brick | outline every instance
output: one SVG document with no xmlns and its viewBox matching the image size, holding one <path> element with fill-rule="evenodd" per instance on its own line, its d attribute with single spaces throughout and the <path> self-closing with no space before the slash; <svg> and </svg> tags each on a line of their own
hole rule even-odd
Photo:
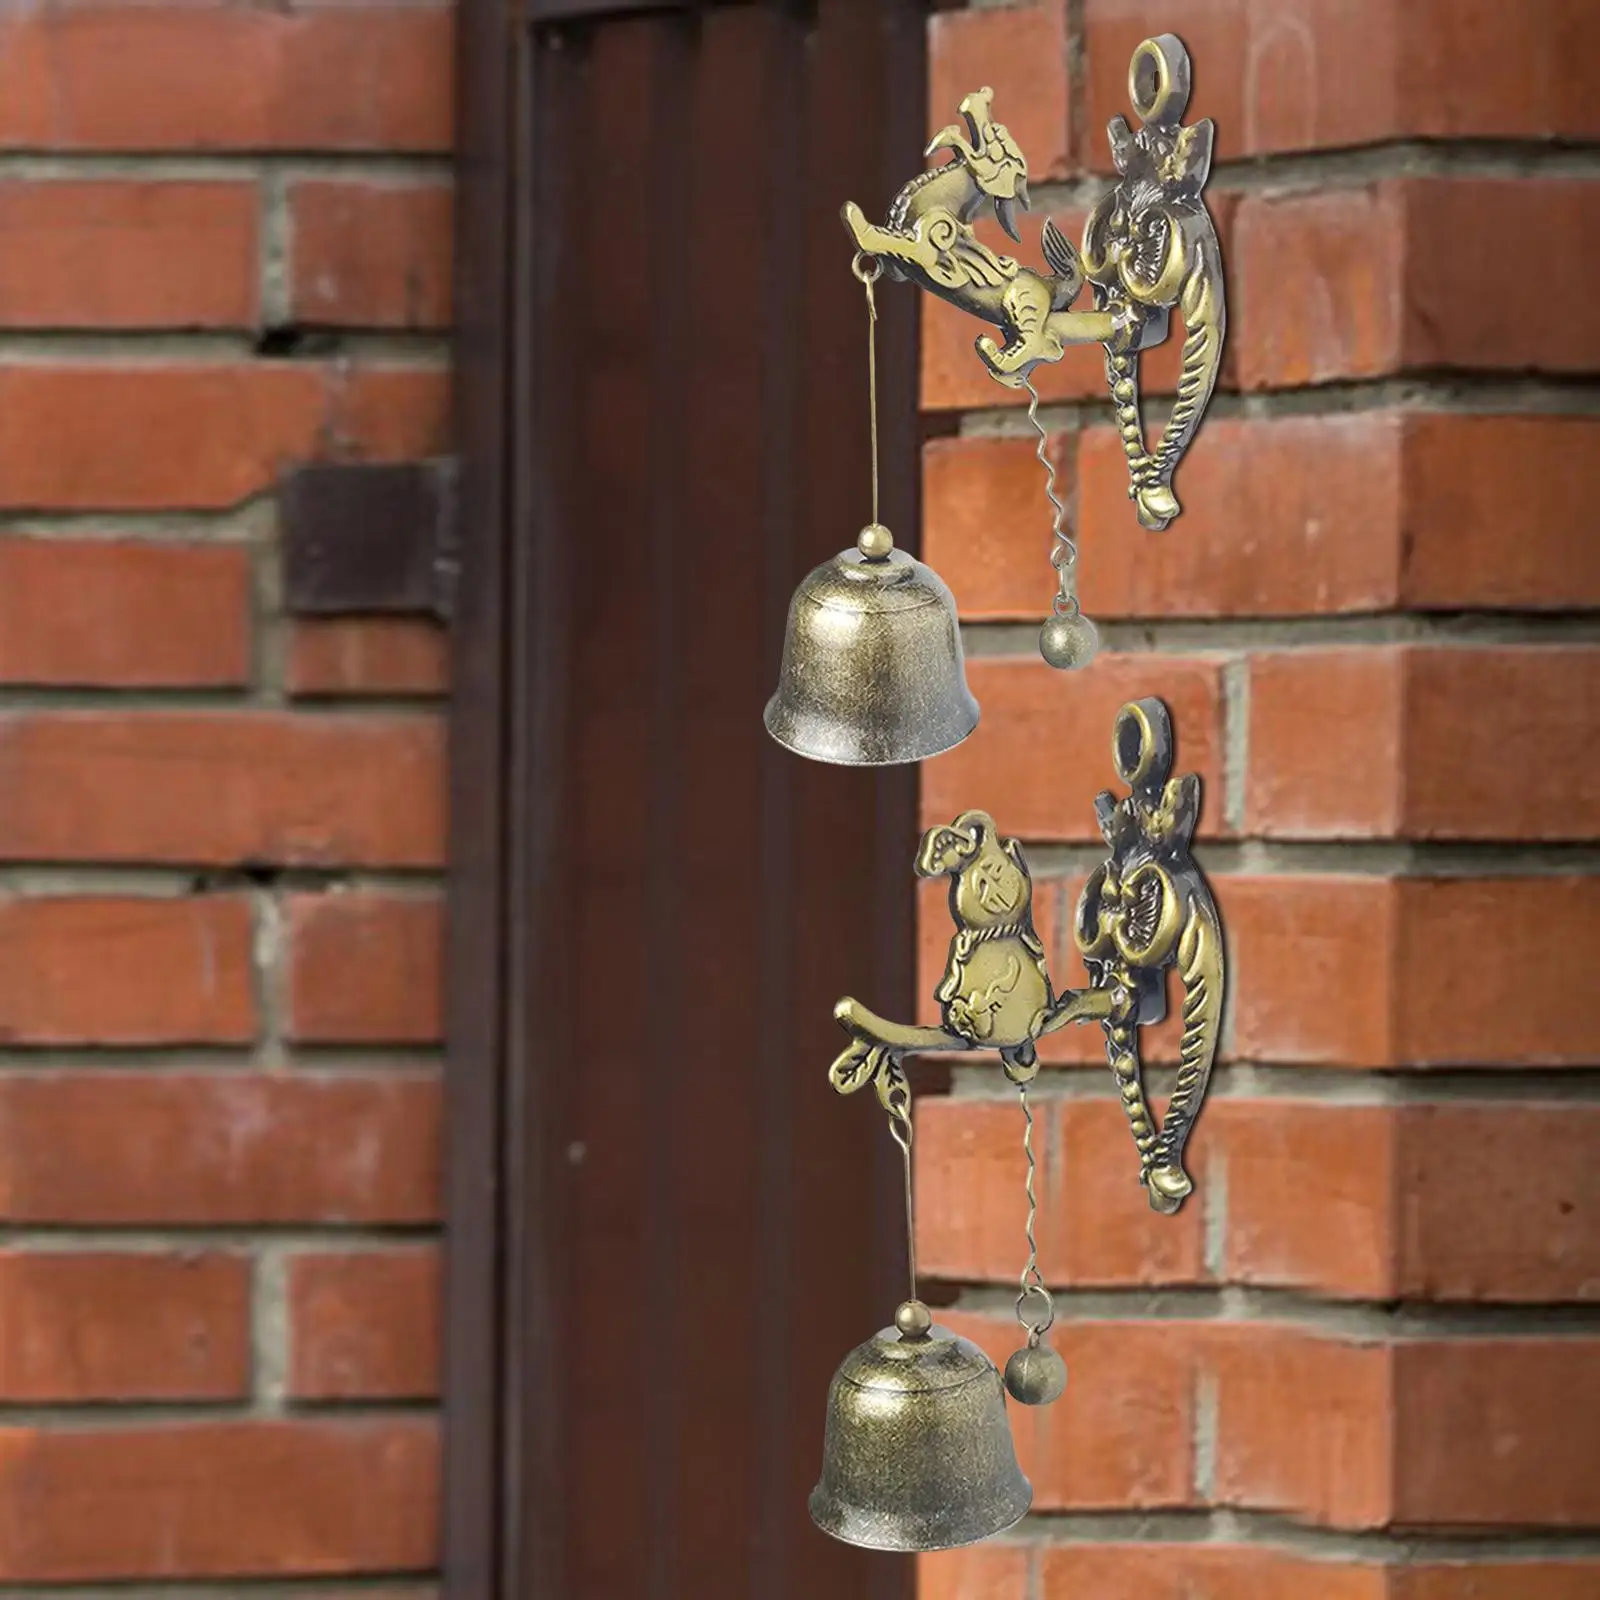
<svg viewBox="0 0 1600 1600">
<path fill-rule="evenodd" d="M 1084 607 L 1094 617 L 1289 616 L 1423 609 L 1569 609 L 1600 603 L 1600 547 L 1585 535 L 1593 474 L 1581 465 L 1600 452 L 1600 426 L 1585 418 L 1372 412 L 1267 419 L 1212 418 L 1177 476 L 1183 518 L 1155 537 L 1127 526 L 1126 469 L 1119 437 L 1111 428 L 1093 427 L 1078 436 L 1076 524 L 1088 556 L 1080 567 Z M 1023 496 L 1039 497 L 1043 474 L 1017 441 L 1003 441 L 1016 457 L 962 452 L 989 440 L 938 440 L 924 464 L 927 557 L 953 586 L 965 616 L 1032 616 L 1040 610 L 1038 511 Z"/>
<path fill-rule="evenodd" d="M 52 367 L 38 364 L 0 365 L 0 509 L 93 510 L 225 509 L 274 486 L 280 475 L 301 462 L 320 459 L 401 460 L 424 456 L 442 447 L 448 435 L 448 377 L 432 368 L 351 368 L 302 363 L 103 363 L 87 361 Z"/>
<path fill-rule="evenodd" d="M 1511 1560 L 1505 1562 L 1463 1561 L 1423 1565 L 1396 1571 L 1392 1579 L 1391 1600 L 1587 1600 L 1600 1589 L 1600 1560 Z"/>
<path fill-rule="evenodd" d="M 1496 1063 L 1553 1067 L 1600 1063 L 1600 1017 L 1589 995 L 1593 931 L 1600 926 L 1600 877 L 1555 876 L 1513 879 L 1411 881 L 1401 886 L 1396 966 L 1394 1059 L 1409 1065 L 1470 1066 Z"/>
<path fill-rule="evenodd" d="M 1410 608 L 1451 610 L 1468 606 L 1563 609 L 1600 606 L 1600 543 L 1587 536 L 1589 508 L 1593 500 L 1595 468 L 1587 464 L 1600 460 L 1600 421 L 1577 417 L 1411 415 L 1404 424 L 1404 527 L 1401 602 Z"/>
<path fill-rule="evenodd" d="M 1547 0 L 1534 16 L 1490 5 L 1463 8 L 1449 0 L 1303 0 L 1266 7 L 1243 0 L 1224 0 L 1184 14 L 1181 33 L 1194 63 L 1195 90 L 1187 118 L 1215 118 L 1218 158 L 1375 144 L 1399 139 L 1593 137 L 1600 133 L 1600 116 L 1571 63 L 1590 57 L 1600 43 L 1596 14 L 1586 0 Z M 1099 171 L 1111 170 L 1105 125 L 1112 115 L 1133 116 L 1127 98 L 1127 66 L 1137 42 L 1172 26 L 1172 13 L 1154 0 L 1088 0 L 1084 18 L 1090 160 Z"/>
<path fill-rule="evenodd" d="M 1030 1576 L 1037 1564 L 1036 1554 L 1014 1545 L 990 1543 L 918 1555 L 915 1559 L 917 1600 L 1016 1600 L 1029 1593 Z"/>
<path fill-rule="evenodd" d="M 191 1254 L 100 1251 L 62 1254 L 38 1251 L 0 1253 L 0 1402 L 11 1404 L 243 1399 L 250 1387 L 250 1270 L 245 1257 L 214 1252 Z"/>
<path fill-rule="evenodd" d="M 1138 1157 L 1120 1104 L 1111 1097 L 1065 1101 L 1034 1094 L 1040 1270 L 1051 1285 L 1094 1287 L 1189 1284 L 1204 1280 L 1201 1206 L 1191 1204 L 1172 1218 L 1152 1213 L 1137 1182 Z M 918 1265 L 928 1275 L 959 1281 L 1014 1282 L 1024 1257 L 1025 1181 L 1022 1114 L 1014 1099 L 996 1102 L 927 1095 L 917 1105 Z M 1190 1170 L 1203 1178 L 1202 1166 L 1190 1159 Z M 1198 1158 L 1201 1139 L 1198 1135 L 1192 1154 Z"/>
<path fill-rule="evenodd" d="M 234 182 L 0 181 L 0 328 L 248 328 L 257 321 L 258 252 L 257 197 L 253 184 Z"/>
<path fill-rule="evenodd" d="M 1246 785 L 1246 831 L 1271 837 L 1405 837 L 1406 789 L 1415 741 L 1429 737 L 1406 722 L 1405 654 L 1397 649 L 1367 647 L 1252 656 L 1249 665 L 1249 763 Z"/>
<path fill-rule="evenodd" d="M 1351 1529 L 1383 1527 L 1390 1520 L 1396 1467 L 1390 1399 L 1392 1352 L 1383 1346 L 1349 1343 L 1287 1325 L 1235 1323 L 1206 1329 L 1199 1382 L 1214 1408 L 1215 1442 L 1209 1498 L 1220 1504 L 1286 1512 L 1322 1525 Z"/>
<path fill-rule="evenodd" d="M 285 675 L 288 692 L 299 697 L 387 695 L 438 695 L 448 688 L 449 633 L 434 622 L 401 618 L 329 618 L 297 621 L 291 629 Z"/>
<path fill-rule="evenodd" d="M 1366 1067 L 1519 1065 L 1553 1067 L 1591 1064 L 1600 1058 L 1600 1023 L 1586 1000 L 1583 960 L 1591 930 L 1600 923 L 1600 880 L 1572 877 L 1428 880 L 1328 875 L 1297 877 L 1230 877 L 1215 885 L 1228 940 L 1232 1021 L 1230 1055 L 1238 1059 L 1289 1064 Z"/>
<path fill-rule="evenodd" d="M 0 1579 L 11 1582 L 70 1582 L 425 1571 L 437 1562 L 438 1441 L 435 1421 L 418 1417 L 341 1420 L 259 1420 L 42 1429 L 14 1426 L 0 1429 Z"/>
<path fill-rule="evenodd" d="M 1425 1340 L 1400 1344 L 1395 1351 L 1394 1521 L 1408 1525 L 1507 1527 L 1585 1527 L 1600 1522 L 1600 1431 L 1574 1422 L 1600 1413 L 1600 1362 L 1593 1339 L 1528 1337 L 1513 1339 Z"/>
<path fill-rule="evenodd" d="M 448 183 L 437 181 L 389 184 L 307 181 L 290 186 L 292 319 L 298 324 L 436 330 L 448 326 L 451 318 L 451 191 Z"/>
<path fill-rule="evenodd" d="M 1397 889 L 1391 880 L 1332 874 L 1301 877 L 1234 877 L 1214 884 L 1227 940 L 1231 1054 L 1241 1059 L 1286 1064 L 1372 1066 L 1391 1065 L 1393 996 L 1400 981 L 1393 962 L 1397 915 Z"/>
<path fill-rule="evenodd" d="M 1590 647 L 1368 647 L 1279 653 L 1252 658 L 1250 670 L 1250 732 L 1246 816 L 1250 831 L 1274 838 L 1438 838 L 1504 840 L 1585 840 L 1600 832 L 1600 804 L 1586 785 L 1590 707 L 1600 701 L 1600 650 Z"/>
<path fill-rule="evenodd" d="M 1035 1094 L 1039 1264 L 1052 1285 L 1082 1287 L 1198 1284 L 1209 1280 L 1202 1231 L 1223 1241 L 1216 1276 L 1227 1283 L 1309 1290 L 1326 1295 L 1388 1300 L 1581 1301 L 1600 1297 L 1600 1183 L 1586 1157 L 1597 1131 L 1586 1107 L 1473 1105 L 1355 1106 L 1223 1098 L 1208 1106 L 1188 1155 L 1200 1196 L 1173 1219 L 1151 1214 L 1134 1185 L 1136 1162 L 1119 1107 L 1111 1100 L 1058 1100 Z M 918 1266 L 932 1277 L 964 1282 L 1011 1282 L 1016 1276 L 1024 1211 L 1020 1113 L 1014 1102 L 927 1096 L 917 1106 Z"/>
<path fill-rule="evenodd" d="M 293 897 L 286 908 L 289 940 L 285 1026 L 289 1037 L 298 1042 L 422 1044 L 438 1042 L 442 1034 L 441 1005 L 442 907 L 438 899 L 361 892 Z"/>
<path fill-rule="evenodd" d="M 1027 392 L 1001 385 L 989 376 L 973 348 L 979 330 L 972 318 L 929 295 L 921 298 L 921 405 L 931 411 L 1028 405 Z M 1105 399 L 1109 411 L 1103 346 L 1092 344 L 1069 348 L 1061 361 L 1039 366 L 1032 376 L 1042 402 Z M 978 238 L 1002 255 L 1014 256 L 1043 271 L 1042 252 L 1038 244 L 1046 215 L 1075 243 L 1080 242 L 1088 212 L 1084 208 L 1020 213 L 1019 229 L 1026 243 L 1020 248 L 988 213 L 973 223 Z M 1139 379 L 1142 394 L 1167 395 L 1176 392 L 1186 327 L 1178 310 L 1172 310 L 1168 339 L 1139 357 Z M 1207 195 L 1224 260 L 1228 261 L 1236 196 L 1225 192 Z M 1235 388 L 1232 339 L 1225 340 L 1218 388 Z M 1091 295 L 1084 291 L 1075 309 L 1092 309 Z M 951 13 L 951 18 L 985 13 Z M 1129 510 L 1130 525 L 1138 527 Z"/>
<path fill-rule="evenodd" d="M 1174 526 L 1154 536 L 1130 524 L 1126 463 L 1119 434 L 1108 426 L 1084 431 L 1079 448 L 1077 521 L 1085 554 L 1080 570 L 1083 607 L 1093 617 L 1290 616 L 1393 609 L 1397 599 L 1401 541 L 1402 422 L 1393 412 L 1328 416 L 1208 420 L 1173 482 L 1184 511 Z"/>
<path fill-rule="evenodd" d="M 1399 1120 L 1395 1186 L 1398 1210 L 1398 1294 L 1406 1298 L 1514 1302 L 1600 1300 L 1600 1174 L 1592 1157 L 1600 1134 L 1600 1109 L 1588 1105 L 1469 1103 L 1407 1106 Z"/>
<path fill-rule="evenodd" d="M 1008 1408 L 1020 1466 L 1034 1485 L 1034 1511 L 1180 1506 L 1192 1503 L 1195 1370 L 1193 1325 L 1176 1322 L 1095 1322 L 1059 1321 L 1049 1337 L 1068 1365 L 1068 1389 L 1062 1402 L 1046 1408 Z M 1001 1367 L 1022 1338 L 1013 1319 L 943 1310 L 936 1320 L 981 1346 Z"/>
<path fill-rule="evenodd" d="M 1600 356 L 1600 310 L 1582 303 L 1581 241 L 1600 223 L 1600 190 L 1585 181 L 1439 178 L 1388 180 L 1357 188 L 1281 195 L 1249 195 L 1241 200 L 1232 227 L 1231 288 L 1240 387 L 1247 389 L 1280 388 L 1441 368 L 1562 373 L 1588 371 Z M 1540 326 L 1484 312 L 1500 292 L 1493 265 L 1482 253 L 1459 249 L 1459 239 L 1487 226 L 1509 237 L 1539 238 L 1553 261 L 1544 288 L 1553 303 L 1575 304 L 1575 315 Z"/>
<path fill-rule="evenodd" d="M 0 1216 L 17 1224 L 138 1225 L 400 1224 L 435 1221 L 438 1213 L 438 1085 L 431 1077 L 409 1074 L 353 1076 L 91 1072 L 0 1073 Z"/>
<path fill-rule="evenodd" d="M 1067 42 L 1063 9 L 1050 3 L 1000 10 L 936 12 L 928 22 L 928 136 L 953 123 L 966 128 L 956 108 L 967 93 L 986 86 L 994 89 L 993 117 L 1010 131 L 1027 160 L 1030 182 L 1063 177 L 1070 171 Z"/>
<path fill-rule="evenodd" d="M 954 591 L 962 617 L 967 620 L 1043 619 L 1055 590 L 1055 574 L 1048 562 L 1051 545 L 1051 509 L 1045 496 L 1046 474 L 1035 455 L 1035 439 L 950 436 L 928 442 L 923 451 L 923 558 L 937 570 Z M 1053 434 L 1049 451 L 1058 473 L 1058 491 L 1070 502 L 1074 437 Z"/>
<path fill-rule="evenodd" d="M 207 5 L 91 3 L 64 8 L 18 8 L 0 17 L 0 148 L 134 151 L 285 150 L 446 151 L 452 141 L 452 16 L 447 5 L 381 4 L 289 10 Z"/>
<path fill-rule="evenodd" d="M 1201 1190 L 1211 1225 L 1224 1236 L 1222 1270 L 1229 1283 L 1312 1289 L 1327 1294 L 1389 1299 L 1394 1294 L 1397 1221 L 1395 1179 L 1399 1133 L 1395 1108 L 1220 1099 L 1206 1108 L 1195 1142 L 1206 1147 L 1210 1172 Z"/>
<path fill-rule="evenodd" d="M 248 903 L 238 897 L 159 898 L 76 895 L 31 899 L 0 899 L 0 1039 L 13 1046 L 240 1044 L 253 1038 L 257 1024 L 252 975 L 252 926 Z"/>
<path fill-rule="evenodd" d="M 1039 1600 L 1074 1600 L 1083 1595 L 1138 1595 L 1141 1600 L 1280 1600 L 1289 1595 L 1302 1595 L 1320 1600 L 1389 1600 L 1385 1568 L 1376 1562 L 1343 1561 L 1299 1556 L 1257 1546 L 1201 1543 L 1095 1545 L 1075 1542 L 1042 1551 Z"/>
<path fill-rule="evenodd" d="M 245 685 L 251 673 L 251 573 L 249 552 L 240 547 L 198 546 L 90 539 L 0 539 L 0 682 L 54 687 L 217 688 Z"/>
<path fill-rule="evenodd" d="M 0 854 L 21 860 L 434 866 L 443 852 L 442 728 L 433 716 L 352 716 L 267 712 L 132 713 L 64 712 L 0 716 Z"/>
<path fill-rule="evenodd" d="M 1154 694 L 1165 700 L 1171 712 L 1178 742 L 1175 770 L 1199 772 L 1205 790 L 1199 836 L 1215 837 L 1222 831 L 1220 667 L 1211 660 L 1105 654 L 1088 673 L 1041 671 L 1038 658 L 987 658 L 968 661 L 968 682 L 982 709 L 982 721 L 968 741 L 923 768 L 921 810 L 924 826 L 946 822 L 967 808 L 989 809 L 1003 833 L 1027 840 L 1099 840 L 1092 800 L 1103 787 L 1123 792 L 1111 762 L 1111 732 L 1116 713 L 1126 701 Z"/>
<path fill-rule="evenodd" d="M 439 1391 L 440 1264 L 435 1249 L 408 1249 L 382 1252 L 344 1253 L 297 1253 L 289 1261 L 289 1305 L 292 1331 L 289 1391 L 296 1399 L 325 1401 L 431 1397 Z"/>
</svg>

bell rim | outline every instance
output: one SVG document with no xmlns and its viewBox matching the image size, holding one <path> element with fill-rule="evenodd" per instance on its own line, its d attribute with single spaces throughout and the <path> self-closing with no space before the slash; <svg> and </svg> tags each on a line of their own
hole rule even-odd
<svg viewBox="0 0 1600 1600">
<path fill-rule="evenodd" d="M 881 767 L 913 764 L 939 756 L 959 746 L 975 732 L 981 719 L 981 710 L 977 701 L 968 694 L 972 700 L 973 712 L 970 723 L 952 738 L 932 746 L 914 746 L 909 753 L 886 756 L 827 754 L 785 736 L 776 725 L 783 709 L 781 690 L 770 698 L 764 712 L 763 721 L 768 733 L 779 745 L 802 758 L 842 767 Z"/>
<path fill-rule="evenodd" d="M 909 1537 L 893 1540 L 852 1537 L 848 1530 L 848 1515 L 841 1511 L 838 1516 L 825 1520 L 832 1505 L 821 1481 L 817 1484 L 808 1500 L 808 1512 L 815 1526 L 825 1534 L 857 1548 L 874 1549 L 892 1553 L 929 1553 L 972 1546 L 1004 1533 L 1018 1524 L 1031 1511 L 1033 1500 L 1033 1483 L 1018 1469 L 1016 1482 L 1021 1492 L 1020 1506 L 1013 1515 L 1008 1505 L 1005 1520 L 962 1535 L 935 1541 Z"/>
</svg>

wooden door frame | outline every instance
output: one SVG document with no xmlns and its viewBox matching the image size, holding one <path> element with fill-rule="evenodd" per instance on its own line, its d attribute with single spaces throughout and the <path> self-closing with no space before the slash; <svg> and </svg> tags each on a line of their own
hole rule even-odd
<svg viewBox="0 0 1600 1600">
<path fill-rule="evenodd" d="M 531 559 L 515 536 L 537 524 L 527 460 L 511 443 L 529 427 L 530 400 L 517 357 L 529 348 L 537 226 L 524 159 L 532 126 L 533 26 L 542 19 L 694 8 L 701 0 L 458 0 L 455 302 L 460 574 L 453 628 L 449 779 L 450 853 L 448 884 L 442 1537 L 446 1600 L 565 1600 L 539 1578 L 560 1528 L 561 1497 L 537 1492 L 560 1468 L 540 1419 L 559 1415 L 563 1379 L 545 1355 L 555 1308 L 527 1198 L 540 1192 L 542 1148 L 512 1136 L 536 1114 L 539 1083 L 515 1055 L 517 993 L 507 975 L 527 934 L 515 886 L 526 879 L 514 818 L 515 801 L 538 792 L 539 644 L 516 625 L 519 572 Z M 884 926 L 909 925 L 910 892 L 896 866 L 874 886 Z M 908 445 L 914 440 L 914 405 L 890 422 L 890 437 Z M 514 1528 L 512 1508 L 549 1504 L 550 1514 Z M 895 469 L 916 478 L 915 450 Z M 920 144 L 920 127 L 897 127 L 898 134 Z M 745 0 L 802 6 L 805 0 Z M 872 0 L 910 7 L 920 0 Z"/>
</svg>

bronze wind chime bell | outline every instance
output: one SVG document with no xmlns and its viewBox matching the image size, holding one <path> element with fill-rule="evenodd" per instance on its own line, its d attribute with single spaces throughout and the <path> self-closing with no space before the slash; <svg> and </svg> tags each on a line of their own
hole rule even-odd
<svg viewBox="0 0 1600 1600">
<path fill-rule="evenodd" d="M 845 1356 L 829 1390 L 821 1475 L 809 1502 L 814 1522 L 839 1539 L 872 1548 L 921 1552 L 972 1543 L 1007 1529 L 1029 1511 L 1032 1490 L 1014 1455 L 1006 1404 L 1049 1405 L 1066 1391 L 1066 1365 L 1046 1341 L 1056 1306 L 1038 1266 L 1032 1105 L 1039 1040 L 1070 1023 L 1099 1022 L 1150 1207 L 1174 1214 L 1194 1188 L 1183 1159 L 1217 1051 L 1224 986 L 1223 944 L 1214 899 L 1189 849 L 1201 799 L 1197 777 L 1172 775 L 1173 732 L 1163 703 L 1144 698 L 1122 706 L 1112 733 L 1113 766 L 1129 793 L 1099 795 L 1095 813 L 1110 853 L 1082 890 L 1073 930 L 1089 986 L 1057 993 L 1032 915 L 1032 882 L 1020 843 L 975 809 L 923 835 L 915 866 L 920 878 L 947 878 L 955 933 L 938 991 L 939 1027 L 890 1022 L 849 997 L 833 1013 L 850 1040 L 829 1071 L 841 1095 L 872 1085 L 902 1153 L 910 1292 L 889 1326 Z M 874 283 L 882 276 L 914 283 L 992 325 L 975 346 L 993 379 L 1026 392 L 1051 506 L 1056 593 L 1039 639 L 1042 657 L 1055 668 L 1087 667 L 1097 653 L 1097 631 L 1078 606 L 1077 551 L 1055 483 L 1031 372 L 1080 342 L 1101 344 L 1137 516 L 1144 528 L 1162 529 L 1180 512 L 1171 481 L 1207 406 L 1220 364 L 1224 317 L 1220 254 L 1201 192 L 1210 165 L 1212 124 L 1180 125 L 1189 94 L 1189 57 L 1173 35 L 1143 41 L 1133 54 L 1128 90 L 1141 127 L 1113 118 L 1109 136 L 1120 180 L 1091 211 L 1080 253 L 1049 220 L 1042 230 L 1043 272 L 996 253 L 976 237 L 971 223 L 988 207 L 1016 239 L 1016 208 L 1029 206 L 1026 160 L 1005 128 L 992 120 L 990 89 L 970 93 L 927 151 L 952 155 L 902 188 L 880 228 L 851 203 L 842 212 L 867 300 L 873 515 L 854 546 L 806 576 L 790 606 L 779 684 L 764 717 L 773 737 L 801 755 L 828 762 L 875 765 L 921 760 L 953 747 L 974 729 L 980 713 L 967 685 L 955 598 L 930 568 L 899 549 L 878 516 Z M 978 1346 L 937 1325 L 918 1295 L 913 1202 L 913 1114 L 906 1059 L 932 1052 L 995 1052 L 1022 1109 L 1027 1252 L 1015 1308 L 1024 1339 L 1001 1372 Z M 1163 340 L 1175 306 L 1186 325 L 1178 393 L 1159 441 L 1147 448 L 1138 397 L 1139 352 Z M 1175 970 L 1182 984 L 1182 1038 L 1172 1091 L 1160 1115 L 1146 1094 L 1138 1029 L 1165 1017 L 1167 976 Z M 1094 309 L 1072 309 L 1087 283 Z"/>
<path fill-rule="evenodd" d="M 1074 938 L 1091 980 L 1086 989 L 1055 992 L 1032 914 L 1032 881 L 1018 840 L 1001 837 L 992 817 L 974 810 L 924 834 L 915 866 L 920 878 L 947 877 L 955 933 L 937 998 L 942 1018 L 938 1027 L 893 1023 L 846 997 L 833 1013 L 851 1041 L 830 1067 L 830 1082 L 843 1095 L 872 1085 L 902 1152 L 911 1295 L 896 1311 L 895 1324 L 847 1355 L 830 1387 L 821 1474 L 809 1506 L 818 1526 L 847 1542 L 888 1550 L 931 1550 L 975 1542 L 1013 1525 L 1029 1508 L 1032 1490 L 1015 1461 L 1004 1397 L 1029 1405 L 1050 1404 L 1066 1389 L 1066 1365 L 1043 1339 L 1054 1321 L 1054 1301 L 1038 1269 L 1030 1085 L 1039 1070 L 1037 1041 L 1069 1023 L 1099 1021 L 1152 1209 L 1176 1213 L 1193 1187 L 1182 1158 L 1206 1091 L 1220 1031 L 1224 970 L 1220 927 L 1210 889 L 1188 850 L 1200 800 L 1198 777 L 1171 777 L 1172 735 L 1166 706 L 1151 698 L 1122 707 L 1113 732 L 1113 763 L 1131 792 L 1120 801 L 1107 791 L 1096 799 L 1096 814 L 1111 855 L 1089 878 L 1078 903 Z M 912 1178 L 913 1120 L 905 1057 L 935 1052 L 993 1050 L 1018 1093 L 1023 1117 L 1027 1256 L 1015 1309 L 1026 1339 L 1001 1374 L 978 1347 L 937 1326 L 917 1296 Z M 1159 1119 L 1145 1093 L 1137 1029 L 1164 1016 L 1167 970 L 1177 969 L 1184 994 L 1180 1066 L 1165 1113 Z"/>
<path fill-rule="evenodd" d="M 991 89 L 967 94 L 958 108 L 963 120 L 936 134 L 925 154 L 950 151 L 950 160 L 911 179 L 893 200 L 884 226 L 874 225 L 853 202 L 841 214 L 857 252 L 853 269 L 867 292 L 873 467 L 873 515 L 854 546 L 806 576 L 791 604 L 778 686 L 766 710 L 765 723 L 778 742 L 812 760 L 857 765 L 897 764 L 932 757 L 960 742 L 976 727 L 980 711 L 966 681 L 955 599 L 932 569 L 897 549 L 878 517 L 874 283 L 880 275 L 917 285 L 994 327 L 976 340 L 978 356 L 997 383 L 1026 390 L 1050 504 L 1056 592 L 1040 635 L 1040 654 L 1055 668 L 1088 666 L 1098 650 L 1098 631 L 1078 607 L 1076 547 L 1056 485 L 1031 373 L 1075 344 L 1100 343 L 1139 523 L 1161 529 L 1180 513 L 1171 480 L 1205 412 L 1220 366 L 1225 314 L 1218 241 L 1201 193 L 1210 165 L 1214 129 L 1209 120 L 1180 125 L 1189 95 L 1189 57 L 1178 38 L 1164 35 L 1142 42 L 1132 56 L 1128 92 L 1142 125 L 1134 132 L 1120 115 L 1109 126 L 1119 181 L 1090 212 L 1081 253 L 1049 219 L 1042 228 L 1043 272 L 996 252 L 978 238 L 971 224 L 987 209 L 1017 239 L 1016 207 L 1029 207 L 1026 158 L 1005 127 L 991 119 Z M 1164 341 L 1175 305 L 1187 328 L 1177 398 L 1160 440 L 1148 449 L 1138 406 L 1139 352 Z M 1087 284 L 1095 309 L 1072 309 Z"/>
</svg>

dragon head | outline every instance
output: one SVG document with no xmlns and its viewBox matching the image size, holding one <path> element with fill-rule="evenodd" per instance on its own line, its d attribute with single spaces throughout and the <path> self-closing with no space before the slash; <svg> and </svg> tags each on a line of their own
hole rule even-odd
<svg viewBox="0 0 1600 1600">
<path fill-rule="evenodd" d="M 956 160 L 965 165 L 982 194 L 993 202 L 996 216 L 1011 238 L 1020 240 L 1015 213 L 1016 206 L 1029 207 L 1026 160 L 1019 146 L 1004 126 L 994 122 L 989 114 L 994 91 L 986 86 L 965 96 L 957 109 L 967 125 L 950 124 L 935 135 L 924 153 L 930 157 L 942 148 L 954 151 Z"/>
</svg>

